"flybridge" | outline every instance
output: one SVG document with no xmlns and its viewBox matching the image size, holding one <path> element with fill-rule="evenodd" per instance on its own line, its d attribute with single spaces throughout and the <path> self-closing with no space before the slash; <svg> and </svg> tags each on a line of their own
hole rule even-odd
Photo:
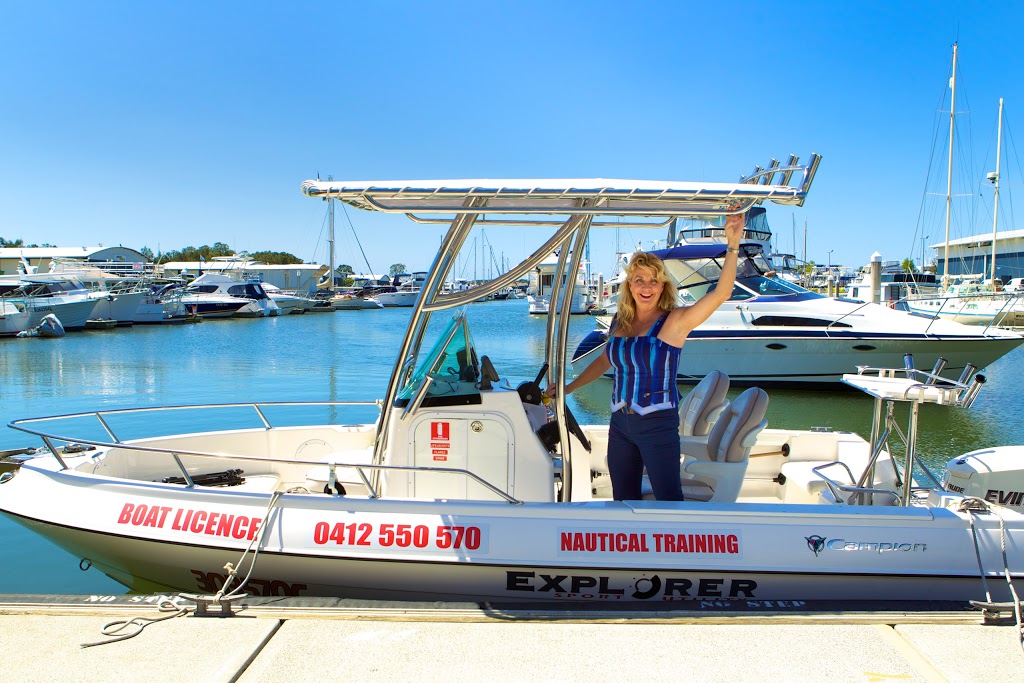
<svg viewBox="0 0 1024 683">
<path fill-rule="evenodd" d="M 301 190 L 309 197 L 340 200 L 363 210 L 400 213 L 415 212 L 434 214 L 525 214 L 624 215 L 673 217 L 678 216 L 712 216 L 739 213 L 765 201 L 792 206 L 802 206 L 822 158 L 813 153 L 808 163 L 800 165 L 797 157 L 791 156 L 785 166 L 773 158 L 767 168 L 759 167 L 736 183 L 714 183 L 597 179 L 528 179 L 506 180 L 483 179 L 388 181 L 305 181 Z"/>
</svg>

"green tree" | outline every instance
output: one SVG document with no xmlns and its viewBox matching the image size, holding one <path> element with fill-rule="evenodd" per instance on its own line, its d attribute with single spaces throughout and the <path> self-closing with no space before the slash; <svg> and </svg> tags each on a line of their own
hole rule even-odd
<svg viewBox="0 0 1024 683">
<path fill-rule="evenodd" d="M 17 248 L 25 246 L 23 239 L 18 239 L 10 241 L 0 237 L 0 248 Z"/>
<path fill-rule="evenodd" d="M 916 267 L 914 261 L 909 258 L 905 258 L 901 264 L 901 269 L 905 272 L 911 273 L 916 271 Z"/>
<path fill-rule="evenodd" d="M 213 247 L 207 247 L 205 246 L 200 249 L 204 250 L 208 250 L 208 254 L 204 254 L 205 258 L 225 256 L 230 256 L 236 254 L 227 244 L 220 242 L 215 242 Z"/>
<path fill-rule="evenodd" d="M 144 246 L 138 251 L 149 261 L 156 261 L 152 250 L 148 246 Z"/>
<path fill-rule="evenodd" d="M 251 253 L 250 256 L 253 260 L 260 261 L 268 264 L 279 265 L 301 264 L 303 261 L 292 254 L 286 252 L 264 251 Z"/>
<path fill-rule="evenodd" d="M 406 265 L 401 263 L 396 263 L 391 265 L 389 271 L 389 275 L 393 277 L 399 274 L 408 272 L 407 271 Z"/>
</svg>

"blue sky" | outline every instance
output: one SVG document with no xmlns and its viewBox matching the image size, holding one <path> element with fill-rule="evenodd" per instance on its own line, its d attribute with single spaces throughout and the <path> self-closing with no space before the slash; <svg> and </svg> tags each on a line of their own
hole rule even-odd
<svg viewBox="0 0 1024 683">
<path fill-rule="evenodd" d="M 534 2 L 330 2 L 326 3 L 190 2 L 5 3 L 0 29 L 0 237 L 62 246 L 104 244 L 169 250 L 223 241 L 238 250 L 286 250 L 308 261 L 326 261 L 323 204 L 300 195 L 300 182 L 316 176 L 355 179 L 583 177 L 732 181 L 775 156 L 823 154 L 821 170 L 804 208 L 768 208 L 780 249 L 802 248 L 806 221 L 808 259 L 860 267 L 876 249 L 887 259 L 920 258 L 922 236 L 940 240 L 943 201 L 924 192 L 945 192 L 946 83 L 952 42 L 959 41 L 957 174 L 971 205 L 958 212 L 953 237 L 991 231 L 991 193 L 982 177 L 994 167 L 997 101 L 1004 96 L 1011 143 L 1018 104 L 1024 112 L 1024 56 L 1014 35 L 1024 18 L 1016 3 Z M 442 230 L 350 209 L 348 214 L 375 271 L 400 261 L 415 270 L 428 267 Z M 1015 148 L 1005 145 L 1001 229 L 1017 229 L 1011 197 L 1021 175 Z M 616 237 L 605 230 L 592 238 L 594 268 L 611 273 Z M 338 216 L 338 260 L 364 270 L 344 215 Z M 523 256 L 524 238 L 490 230 L 496 255 Z M 620 247 L 657 236 L 647 231 L 619 235 Z"/>
</svg>

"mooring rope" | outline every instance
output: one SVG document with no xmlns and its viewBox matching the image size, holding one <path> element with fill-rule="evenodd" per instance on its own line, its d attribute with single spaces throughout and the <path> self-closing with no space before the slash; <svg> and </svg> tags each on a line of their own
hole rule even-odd
<svg viewBox="0 0 1024 683">
<path fill-rule="evenodd" d="M 102 627 L 101 632 L 108 639 L 89 643 L 79 644 L 82 649 L 110 643 L 117 642 L 132 638 L 141 633 L 144 628 L 151 624 L 182 616 L 189 612 L 191 608 L 181 606 L 169 599 L 163 599 L 158 605 L 158 612 L 174 612 L 158 618 L 135 617 L 127 620 L 117 620 L 109 622 Z M 135 627 L 133 631 L 125 633 L 120 632 L 130 627 Z"/>
<path fill-rule="evenodd" d="M 171 613 L 157 618 L 135 617 L 125 620 L 116 620 L 103 625 L 101 632 L 107 639 L 89 643 L 84 643 L 79 646 L 85 648 L 126 640 L 137 636 L 146 626 L 188 614 L 194 608 L 182 606 L 170 599 L 163 599 L 158 604 L 158 611 Z M 213 596 L 212 603 L 217 604 L 238 595 L 249 580 L 254 569 L 261 545 L 269 524 L 269 516 L 282 494 L 276 490 L 271 496 L 264 517 L 265 522 L 261 525 L 260 530 L 243 552 L 238 562 L 239 568 L 251 550 L 253 554 L 252 559 L 247 575 L 231 593 L 225 593 L 237 575 L 238 569 L 229 562 L 224 567 L 229 572 L 221 589 Z M 129 632 L 121 632 L 130 627 L 135 627 Z"/>
<path fill-rule="evenodd" d="M 1006 551 L 1006 531 L 1005 520 L 998 510 L 986 501 L 976 497 L 966 497 L 960 504 L 958 510 L 967 513 L 969 520 L 980 574 L 986 597 L 986 603 L 993 605 L 981 556 L 977 529 L 975 525 L 975 513 L 993 513 L 999 521 L 1000 537 L 1000 547 L 1003 566 L 1003 573 L 1012 600 L 1014 616 L 1017 629 L 1018 644 L 1024 651 L 1024 623 L 1022 623 L 1021 605 L 1020 600 L 1013 584 Z"/>
</svg>

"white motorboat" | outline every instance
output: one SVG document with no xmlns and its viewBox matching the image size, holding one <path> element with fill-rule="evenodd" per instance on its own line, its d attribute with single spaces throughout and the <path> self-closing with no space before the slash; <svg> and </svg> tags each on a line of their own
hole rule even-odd
<svg viewBox="0 0 1024 683">
<path fill-rule="evenodd" d="M 25 304 L 19 301 L 9 301 L 5 299 L 0 299 L 0 336 L 14 336 L 28 329 L 30 316 Z"/>
<path fill-rule="evenodd" d="M 962 324 L 971 325 L 1018 327 L 1024 325 L 1024 298 L 1021 294 L 999 291 L 990 284 L 981 283 L 979 278 L 961 277 L 954 279 L 942 292 L 909 295 L 903 303 L 910 311 L 921 315 L 949 320 Z"/>
<path fill-rule="evenodd" d="M 384 307 L 412 307 L 419 295 L 427 274 L 417 271 L 406 279 L 398 281 L 398 285 L 387 289 L 387 291 L 381 291 L 373 296 Z"/>
<path fill-rule="evenodd" d="M 50 264 L 49 273 L 56 277 L 70 278 L 76 284 L 84 287 L 89 297 L 96 300 L 96 304 L 91 314 L 91 320 L 116 321 L 117 326 L 129 326 L 136 322 L 140 307 L 144 305 L 149 292 L 147 284 L 139 278 L 130 278 L 108 272 L 82 261 L 76 259 L 56 258 Z"/>
<path fill-rule="evenodd" d="M 554 287 L 555 275 L 559 259 L 557 254 L 550 254 L 538 264 L 535 272 L 530 274 L 533 278 L 533 293 L 527 295 L 528 313 L 534 315 L 546 315 L 549 311 L 551 294 Z M 578 315 L 587 314 L 591 301 L 585 282 L 584 271 L 580 268 L 574 283 L 574 292 L 569 309 L 570 313 Z M 564 290 L 566 277 L 563 277 L 560 287 Z"/>
<path fill-rule="evenodd" d="M 336 310 L 375 310 L 383 308 L 383 304 L 376 297 L 368 296 L 360 296 L 354 293 L 338 293 L 331 297 L 330 302 L 331 306 Z"/>
<path fill-rule="evenodd" d="M 234 277 L 217 273 L 204 273 L 191 282 L 181 294 L 180 302 L 189 313 L 201 315 L 205 318 L 224 317 L 263 317 L 281 314 L 281 310 L 262 288 L 262 283 L 257 280 L 240 280 Z"/>
<path fill-rule="evenodd" d="M 963 325 L 950 321 L 913 315 L 878 304 L 820 295 L 780 278 L 767 276 L 773 266 L 764 258 L 762 241 L 744 242 L 733 296 L 688 337 L 678 368 L 680 382 L 694 383 L 713 370 L 724 370 L 736 385 L 828 387 L 840 386 L 842 375 L 857 366 L 890 367 L 900 366 L 904 354 L 911 353 L 922 365 L 933 366 L 940 357 L 946 359 L 945 374 L 956 378 L 969 362 L 984 368 L 1024 342 L 1023 336 L 1004 330 Z M 695 301 L 716 282 L 726 245 L 713 239 L 699 244 L 687 244 L 653 252 L 663 258 L 671 278 L 677 283 L 682 303 Z M 598 328 L 583 339 L 573 354 L 573 367 L 581 371 L 604 347 L 610 318 L 600 319 Z"/>
<path fill-rule="evenodd" d="M 285 315 L 296 313 L 303 313 L 314 305 L 311 299 L 294 292 L 287 292 L 272 284 L 265 282 L 261 282 L 261 287 L 280 310 L 280 314 Z"/>
<path fill-rule="evenodd" d="M 0 276 L 0 294 L 10 301 L 17 301 L 24 305 L 30 315 L 28 328 L 37 328 L 42 322 L 44 317 L 50 314 L 56 315 L 66 330 L 84 329 L 93 312 L 98 300 L 91 296 L 82 283 L 71 277 L 46 273 L 34 274 Z"/>
<path fill-rule="evenodd" d="M 705 436 L 684 437 L 680 469 L 688 501 L 612 501 L 607 498 L 606 426 L 578 426 L 559 392 L 549 418 L 537 377 L 515 385 L 473 344 L 464 304 L 490 295 L 527 274 L 558 245 L 566 268 L 575 269 L 589 229 L 619 217 L 637 225 L 681 215 L 723 214 L 761 202 L 802 205 L 819 163 L 814 156 L 807 166 L 774 164 L 739 184 L 590 180 L 306 181 L 303 192 L 369 210 L 455 216 L 417 301 L 376 421 L 357 426 L 343 413 L 368 404 L 328 404 L 335 421 L 304 426 L 288 411 L 287 425 L 275 426 L 276 404 L 247 404 L 258 425 L 223 422 L 238 415 L 238 406 L 150 408 L 14 421 L 9 427 L 41 436 L 49 451 L 0 476 L 0 511 L 134 590 L 217 593 L 218 601 L 240 593 L 529 602 L 568 602 L 817 599 L 965 600 L 986 597 L 1006 599 L 1007 581 L 1024 577 L 1024 516 L 1021 511 L 1020 447 L 986 450 L 956 460 L 944 489 L 916 465 L 915 435 L 918 410 L 971 404 L 981 379 L 942 380 L 934 373 L 865 372 L 845 379 L 877 400 L 871 444 L 853 433 L 764 428 L 765 392 L 753 387 L 727 405 L 700 406 L 720 415 Z M 506 274 L 462 292 L 440 293 L 478 216 L 555 226 L 546 241 Z M 569 316 L 553 314 L 545 335 L 552 382 L 564 383 Z M 893 457 L 889 404 L 912 407 L 905 457 Z M 130 439 L 120 432 L 152 424 L 154 435 Z M 430 325 L 432 315 L 457 308 L 447 326 Z M 213 431 L 196 431 L 195 424 L 216 425 Z M 423 336 L 441 331 L 432 347 Z"/>
</svg>

